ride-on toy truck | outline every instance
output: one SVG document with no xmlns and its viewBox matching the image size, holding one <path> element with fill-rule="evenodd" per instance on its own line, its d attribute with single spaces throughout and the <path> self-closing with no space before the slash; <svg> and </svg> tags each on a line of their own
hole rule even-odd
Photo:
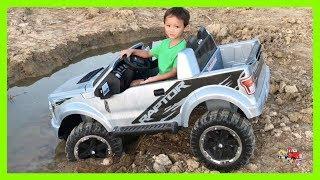
<svg viewBox="0 0 320 180">
<path fill-rule="evenodd" d="M 72 79 L 66 82 L 49 95 L 49 105 L 52 115 L 51 123 L 58 137 L 66 140 L 66 150 L 67 158 L 71 161 L 88 158 L 103 158 L 113 155 L 122 155 L 122 140 L 125 135 L 134 135 L 169 131 L 174 133 L 183 128 L 193 126 L 190 136 L 190 143 L 191 149 L 195 156 L 210 168 L 225 171 L 235 170 L 249 161 L 255 146 L 255 139 L 252 127 L 249 120 L 261 114 L 268 95 L 270 72 L 261 55 L 261 45 L 257 39 L 222 45 L 217 46 L 213 38 L 202 26 L 197 34 L 188 39 L 186 49 L 178 53 L 177 60 L 177 78 L 131 87 L 130 83 L 136 79 L 146 78 L 158 74 L 157 60 L 151 59 L 145 59 L 135 56 L 115 59 L 108 67 L 103 67 L 78 77 Z M 193 124 L 189 121 L 191 112 L 196 108 L 202 106 L 208 111 Z M 131 48 L 143 49 L 150 48 L 139 42 Z"/>
</svg>

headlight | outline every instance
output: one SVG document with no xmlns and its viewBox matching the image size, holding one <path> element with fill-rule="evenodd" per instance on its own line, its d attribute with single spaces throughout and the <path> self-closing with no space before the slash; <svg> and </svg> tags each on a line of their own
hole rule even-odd
<svg viewBox="0 0 320 180">
<path fill-rule="evenodd" d="M 54 102 L 54 105 L 60 105 L 67 100 L 71 99 L 71 97 L 68 98 L 60 99 Z"/>
</svg>

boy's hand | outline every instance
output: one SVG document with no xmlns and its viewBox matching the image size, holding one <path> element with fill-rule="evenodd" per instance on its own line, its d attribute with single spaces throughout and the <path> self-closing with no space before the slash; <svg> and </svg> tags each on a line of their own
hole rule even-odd
<svg viewBox="0 0 320 180">
<path fill-rule="evenodd" d="M 123 50 L 120 52 L 120 54 L 121 60 L 123 56 L 126 55 L 127 57 L 131 56 L 132 52 L 133 54 L 134 49 L 129 49 L 131 48 Z"/>
<path fill-rule="evenodd" d="M 149 78 L 141 82 L 140 81 L 140 85 L 149 83 L 154 82 L 159 80 L 155 77 L 157 76 L 152 76 L 154 77 L 149 77 Z"/>
</svg>

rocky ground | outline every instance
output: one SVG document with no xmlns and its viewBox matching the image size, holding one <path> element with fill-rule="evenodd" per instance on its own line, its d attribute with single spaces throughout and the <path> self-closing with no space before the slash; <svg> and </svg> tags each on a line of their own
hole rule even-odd
<svg viewBox="0 0 320 180">
<path fill-rule="evenodd" d="M 215 37 L 219 44 L 249 39 L 258 37 L 262 44 L 264 58 L 271 70 L 271 88 L 267 103 L 262 115 L 252 121 L 256 137 L 256 149 L 249 165 L 242 168 L 237 172 L 312 172 L 313 160 L 312 129 L 312 9 L 296 9 L 292 8 L 280 9 L 276 8 L 268 9 L 243 8 L 239 9 L 226 8 L 214 9 L 202 9 L 190 8 L 191 18 L 191 25 L 186 34 L 194 34 L 200 25 L 204 25 Z M 33 78 L 49 74 L 62 66 L 70 63 L 87 51 L 130 42 L 145 38 L 163 36 L 162 27 L 162 17 L 165 10 L 160 8 L 152 9 L 13 9 L 9 10 L 8 33 L 9 40 L 8 49 L 8 85 L 14 85 L 27 78 Z M 43 169 L 43 171 L 74 172 L 210 172 L 217 173 L 217 171 L 210 171 L 194 158 L 189 147 L 190 128 L 181 130 L 178 134 L 161 133 L 154 135 L 142 136 L 131 144 L 126 146 L 125 154 L 119 159 L 90 160 L 73 163 L 67 162 L 65 159 Z M 278 152 L 290 146 L 297 148 L 304 155 L 301 164 L 297 165 L 286 160 L 277 158 Z M 195 121 L 204 111 L 200 109 L 193 114 Z M 57 156 L 64 156 L 64 152 L 57 152 Z M 60 146 L 65 146 L 63 141 Z"/>
</svg>

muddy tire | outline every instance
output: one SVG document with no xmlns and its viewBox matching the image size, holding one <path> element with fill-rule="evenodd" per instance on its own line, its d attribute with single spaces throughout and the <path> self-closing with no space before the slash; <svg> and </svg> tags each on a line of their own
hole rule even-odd
<svg viewBox="0 0 320 180">
<path fill-rule="evenodd" d="M 205 113 L 195 124 L 191 132 L 190 144 L 193 154 L 201 161 L 205 163 L 208 168 L 226 172 L 235 170 L 248 163 L 253 153 L 255 145 L 255 139 L 251 125 L 245 117 L 240 116 L 237 112 L 233 112 L 227 109 L 220 109 Z"/>
<path fill-rule="evenodd" d="M 121 138 L 115 137 L 110 134 L 106 130 L 101 124 L 94 122 L 83 122 L 73 129 L 68 138 L 66 142 L 66 148 L 65 148 L 67 159 L 70 161 L 74 161 L 82 159 L 93 158 L 105 158 L 109 156 L 121 156 L 122 152 L 122 142 Z"/>
</svg>

